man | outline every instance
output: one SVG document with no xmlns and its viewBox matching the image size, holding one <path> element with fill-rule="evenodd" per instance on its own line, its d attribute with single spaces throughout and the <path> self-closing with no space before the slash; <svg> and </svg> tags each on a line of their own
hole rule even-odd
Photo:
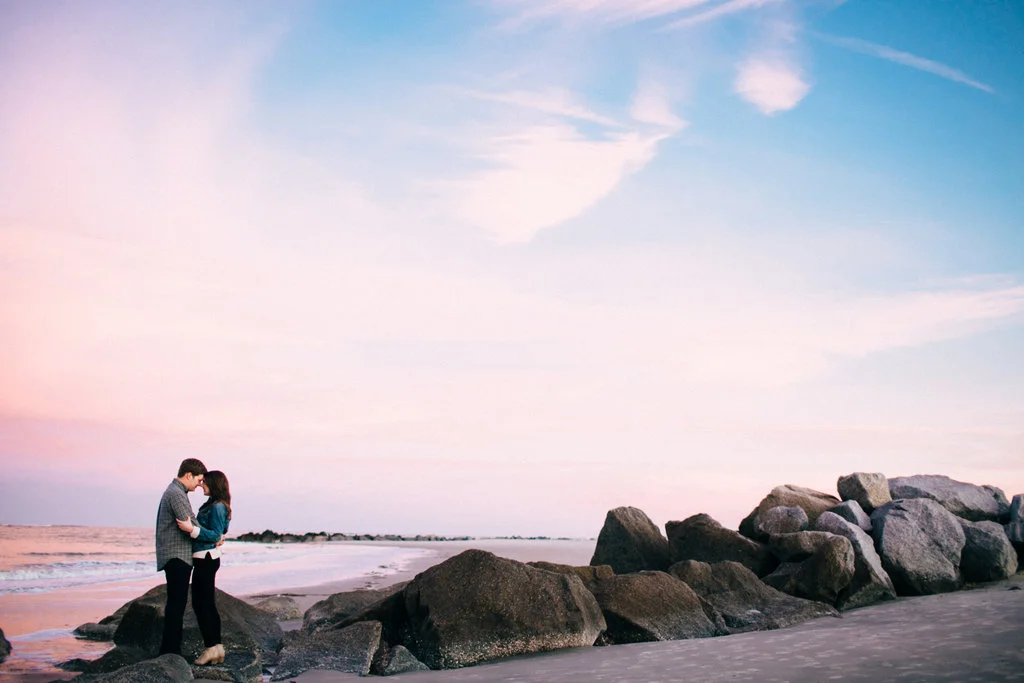
<svg viewBox="0 0 1024 683">
<path fill-rule="evenodd" d="M 158 509 L 156 521 L 156 548 L 157 570 L 165 573 L 167 590 L 163 636 L 159 654 L 181 654 L 181 646 L 184 612 L 187 604 L 189 584 L 192 570 L 192 540 L 200 531 L 187 494 L 195 490 L 202 482 L 207 470 L 200 460 L 189 458 L 181 462 L 177 476 L 163 493 Z M 178 519 L 191 521 L 194 526 L 192 533 L 188 534 L 180 530 L 177 524 Z"/>
</svg>

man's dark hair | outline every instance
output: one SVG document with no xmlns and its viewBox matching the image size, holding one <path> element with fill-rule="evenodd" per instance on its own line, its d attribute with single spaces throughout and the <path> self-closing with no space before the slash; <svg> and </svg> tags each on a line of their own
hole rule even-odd
<svg viewBox="0 0 1024 683">
<path fill-rule="evenodd" d="M 182 477 L 187 474 L 191 474 L 194 476 L 205 475 L 207 472 L 207 468 L 199 459 L 189 458 L 182 461 L 178 471 L 178 477 Z"/>
</svg>

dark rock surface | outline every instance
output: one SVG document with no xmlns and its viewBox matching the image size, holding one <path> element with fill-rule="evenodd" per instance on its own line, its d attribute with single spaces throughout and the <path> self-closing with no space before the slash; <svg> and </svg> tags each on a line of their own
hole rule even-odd
<svg viewBox="0 0 1024 683">
<path fill-rule="evenodd" d="M 766 584 L 791 595 L 834 605 L 838 602 L 841 594 L 848 589 L 853 580 L 855 572 L 855 556 L 851 542 L 845 537 L 824 532 L 798 532 L 774 537 L 772 541 L 784 537 L 807 537 L 813 534 L 821 534 L 820 540 L 814 541 L 814 552 L 798 563 L 788 562 L 783 565 L 782 570 L 763 578 Z"/>
<path fill-rule="evenodd" d="M 74 671 L 91 674 L 98 673 L 108 673 L 145 660 L 149 658 L 149 654 L 137 648 L 116 646 L 97 659 L 93 660 L 88 660 L 77 658 L 61 663 L 58 667 L 66 671 Z"/>
<path fill-rule="evenodd" d="M 869 515 L 864 510 L 858 502 L 854 500 L 847 500 L 833 508 L 829 511 L 856 525 L 866 532 L 871 532 L 873 528 Z"/>
<path fill-rule="evenodd" d="M 388 651 L 388 656 L 387 661 L 379 675 L 389 676 L 414 671 L 426 671 L 430 668 L 418 660 L 408 649 L 401 645 L 396 645 Z"/>
<path fill-rule="evenodd" d="M 104 624 L 89 622 L 76 627 L 73 631 L 73 635 L 78 638 L 102 642 L 107 642 L 112 641 L 118 625 L 119 619 L 118 622 Z"/>
<path fill-rule="evenodd" d="M 1018 566 L 1017 554 L 1001 524 L 992 521 L 974 522 L 960 519 L 960 523 L 965 535 L 965 545 L 961 555 L 960 570 L 965 581 L 972 582 L 986 582 L 1004 579 L 1016 573 Z"/>
<path fill-rule="evenodd" d="M 959 569 L 961 553 L 965 544 L 965 535 L 957 518 L 936 501 L 923 498 L 894 501 L 875 510 L 871 517 L 874 528 L 872 535 L 884 568 L 891 578 L 898 595 L 921 595 L 951 591 L 960 588 L 963 582 Z"/>
<path fill-rule="evenodd" d="M 278 621 L 293 620 L 303 618 L 303 613 L 298 604 L 293 598 L 286 596 L 271 596 L 256 601 L 253 606 L 263 611 L 272 614 Z"/>
<path fill-rule="evenodd" d="M 892 500 L 888 481 L 883 473 L 871 473 L 857 472 L 839 477 L 837 484 L 837 490 L 843 501 L 856 501 L 865 512 L 869 513 Z"/>
<path fill-rule="evenodd" d="M 200 666 L 192 665 L 193 676 L 197 679 L 225 681 L 232 683 L 261 683 L 263 679 L 263 669 L 258 655 L 250 652 L 235 651 L 226 653 L 225 661 L 221 664 Z"/>
<path fill-rule="evenodd" d="M 593 592 L 598 582 L 616 576 L 609 565 L 587 566 L 575 566 L 539 561 L 526 563 L 531 567 L 563 574 L 573 574 L 579 577 L 587 589 Z"/>
<path fill-rule="evenodd" d="M 1003 491 L 997 487 L 989 485 L 982 485 L 982 488 L 990 493 L 996 501 L 998 509 L 998 518 L 996 521 L 1001 524 L 1005 524 L 1009 521 L 1010 503 Z"/>
<path fill-rule="evenodd" d="M 1012 543 L 1024 543 L 1024 494 L 1015 494 L 1011 503 L 1007 521 L 1004 528 L 1007 536 Z"/>
<path fill-rule="evenodd" d="M 260 610 L 218 589 L 216 593 L 217 606 L 221 617 L 223 643 L 227 651 L 240 651 L 260 654 L 263 663 L 272 665 L 283 633 L 274 616 Z M 114 636 L 114 644 L 138 648 L 152 655 L 158 653 L 163 627 L 166 587 L 161 584 L 128 604 Z M 182 654 L 190 661 L 194 660 L 205 648 L 191 604 L 191 595 L 185 613 L 182 646 Z"/>
<path fill-rule="evenodd" d="M 998 521 L 1005 512 L 1000 506 L 1000 498 L 1005 502 L 1005 494 L 999 489 L 989 486 L 980 486 L 955 480 L 943 475 L 916 475 L 907 477 L 899 477 L 888 480 L 892 499 L 929 499 L 937 502 L 954 515 L 972 521 Z"/>
<path fill-rule="evenodd" d="M 271 678 L 272 682 L 288 679 L 310 670 L 325 670 L 364 675 L 369 674 L 372 660 L 381 643 L 382 625 L 376 621 L 364 621 L 339 629 L 330 629 L 312 633 L 303 631 L 293 632 L 287 637 L 279 655 L 278 663 Z"/>
<path fill-rule="evenodd" d="M 758 531 L 761 515 L 775 507 L 800 507 L 808 515 L 809 525 L 813 523 L 821 513 L 842 502 L 833 496 L 808 488 L 791 485 L 785 485 L 774 488 L 740 524 L 739 532 L 746 537 L 761 541 L 767 540 L 767 536 Z"/>
<path fill-rule="evenodd" d="M 838 612 L 831 606 L 818 602 L 797 598 L 781 592 L 763 583 L 753 572 L 737 562 L 723 562 L 712 564 L 689 560 L 674 564 L 670 569 L 670 573 L 689 585 L 695 592 L 720 612 L 730 632 L 735 633 L 782 628 L 822 616 L 839 616 Z"/>
<path fill-rule="evenodd" d="M 778 562 L 766 546 L 743 536 L 737 532 L 724 527 L 707 514 L 698 514 L 681 521 L 671 521 L 665 524 L 674 561 L 693 560 L 710 563 L 725 561 L 739 562 L 759 576 L 767 575 L 777 566 Z"/>
<path fill-rule="evenodd" d="M 761 514 L 757 526 L 758 536 L 769 536 L 806 530 L 810 522 L 805 511 L 799 507 L 791 507 L 779 506 L 770 509 Z"/>
<path fill-rule="evenodd" d="M 854 552 L 854 564 L 855 568 L 853 580 L 847 588 L 841 591 L 835 604 L 841 610 L 864 606 L 882 600 L 894 599 L 896 595 L 891 579 L 883 568 L 881 559 L 874 547 L 874 541 L 863 529 L 831 512 L 825 512 L 816 520 L 814 529 L 845 537 L 850 541 Z"/>
<path fill-rule="evenodd" d="M 379 602 L 401 591 L 409 582 L 402 582 L 378 589 L 364 589 L 333 594 L 311 606 L 303 615 L 303 629 L 313 631 L 320 630 L 341 622 Z"/>
<path fill-rule="evenodd" d="M 3 662 L 9 655 L 11 651 L 11 645 L 9 641 L 5 637 L 2 629 L 0 629 L 0 662 Z"/>
<path fill-rule="evenodd" d="M 128 665 L 108 673 L 101 673 L 83 674 L 75 678 L 76 683 L 180 683 L 193 680 L 192 670 L 188 663 L 182 656 L 174 654 L 166 654 L 159 657 Z"/>
<path fill-rule="evenodd" d="M 647 570 L 665 570 L 671 563 L 671 549 L 668 542 L 659 529 L 641 509 L 630 507 L 620 507 L 609 511 L 598 537 L 594 554 L 590 562 L 591 566 L 610 565 L 616 574 L 622 574 Z"/>
<path fill-rule="evenodd" d="M 678 579 L 664 572 L 645 571 L 643 572 L 611 577 L 598 583 L 594 593 L 608 626 L 604 636 L 606 644 L 615 644 L 708 637 L 722 634 L 705 613 L 701 600 L 691 588 Z"/>
<path fill-rule="evenodd" d="M 769 539 L 768 546 L 773 554 L 782 562 L 800 562 L 811 557 L 829 542 L 833 534 L 821 531 L 805 531 L 776 535 Z"/>
</svg>

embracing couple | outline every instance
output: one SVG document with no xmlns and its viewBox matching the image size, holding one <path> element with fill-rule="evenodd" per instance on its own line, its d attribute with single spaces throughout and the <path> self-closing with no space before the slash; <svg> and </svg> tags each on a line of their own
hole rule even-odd
<svg viewBox="0 0 1024 683">
<path fill-rule="evenodd" d="M 167 591 L 164 625 L 160 654 L 181 654 L 183 623 L 191 577 L 192 604 L 206 648 L 195 663 L 199 665 L 222 663 L 226 653 L 221 642 L 221 622 L 215 599 L 215 577 L 220 565 L 221 548 L 231 517 L 231 499 L 227 477 L 221 471 L 208 471 L 202 462 L 196 459 L 186 459 L 180 465 L 177 476 L 162 495 L 156 518 L 156 548 L 157 570 L 165 573 Z M 195 515 L 187 494 L 200 487 L 208 497 Z"/>
</svg>

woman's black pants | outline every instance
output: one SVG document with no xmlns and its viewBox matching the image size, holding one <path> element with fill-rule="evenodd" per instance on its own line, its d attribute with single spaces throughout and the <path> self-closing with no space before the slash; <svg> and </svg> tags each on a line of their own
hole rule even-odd
<svg viewBox="0 0 1024 683">
<path fill-rule="evenodd" d="M 220 565 L 220 558 L 210 559 L 207 553 L 207 559 L 194 559 L 191 588 L 192 604 L 205 645 L 208 648 L 221 643 L 221 621 L 215 600 L 215 577 Z"/>
</svg>

